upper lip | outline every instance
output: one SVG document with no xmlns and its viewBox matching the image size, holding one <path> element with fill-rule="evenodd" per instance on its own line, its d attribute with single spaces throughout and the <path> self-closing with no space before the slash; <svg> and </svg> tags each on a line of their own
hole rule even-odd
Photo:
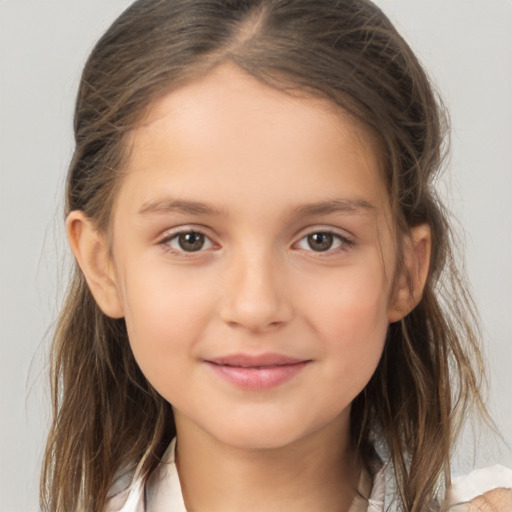
<svg viewBox="0 0 512 512">
<path fill-rule="evenodd" d="M 206 361 L 218 365 L 249 368 L 254 367 L 267 367 L 291 365 L 306 362 L 310 361 L 309 360 L 292 357 L 286 355 L 274 353 L 266 353 L 258 355 L 244 354 L 236 354 L 224 356 L 216 358 L 207 359 Z"/>
</svg>

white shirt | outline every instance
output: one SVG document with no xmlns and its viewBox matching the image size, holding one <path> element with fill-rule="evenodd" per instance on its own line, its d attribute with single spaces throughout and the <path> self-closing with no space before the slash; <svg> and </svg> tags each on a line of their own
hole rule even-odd
<svg viewBox="0 0 512 512">
<path fill-rule="evenodd" d="M 145 487 L 140 478 L 131 483 L 126 481 L 126 476 L 115 483 L 107 501 L 105 512 L 187 512 L 183 499 L 179 477 L 175 462 L 175 448 L 176 442 L 174 438 L 163 458 L 165 462 L 160 464 L 150 477 Z M 501 488 L 512 489 L 512 470 L 501 466 L 495 466 L 487 468 L 476 470 L 466 476 L 454 480 L 449 492 L 449 502 L 453 512 L 460 510 L 459 506 L 470 501 L 478 496 L 494 489 Z M 366 500 L 356 497 L 353 502 L 348 512 L 384 512 L 384 504 L 386 491 L 385 482 L 385 469 L 381 468 L 368 485 L 368 476 L 362 475 L 359 488 L 363 489 L 371 487 L 370 498 Z"/>
</svg>

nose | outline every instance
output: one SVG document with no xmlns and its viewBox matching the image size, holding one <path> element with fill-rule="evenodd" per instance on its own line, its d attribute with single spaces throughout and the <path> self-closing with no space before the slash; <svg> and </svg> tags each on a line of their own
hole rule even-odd
<svg viewBox="0 0 512 512">
<path fill-rule="evenodd" d="M 293 310 L 291 302 L 290 291 L 286 285 L 286 281 L 282 265 L 278 264 L 278 259 L 269 254 L 257 253 L 253 251 L 245 256 L 240 255 L 235 261 L 231 261 L 230 268 L 224 281 L 224 290 L 222 302 L 220 306 L 220 314 L 223 321 L 234 327 L 242 327 L 252 332 L 262 332 L 282 326 L 290 321 L 293 315 Z"/>
</svg>

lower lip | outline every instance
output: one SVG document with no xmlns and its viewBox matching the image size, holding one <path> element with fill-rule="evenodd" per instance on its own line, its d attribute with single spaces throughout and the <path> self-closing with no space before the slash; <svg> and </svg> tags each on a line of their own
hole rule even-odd
<svg viewBox="0 0 512 512">
<path fill-rule="evenodd" d="M 263 367 L 259 368 L 253 367 L 241 367 L 216 364 L 206 361 L 209 367 L 219 376 L 225 380 L 245 390 L 253 390 L 257 391 L 270 389 L 278 386 L 290 380 L 302 371 L 309 362 L 309 361 L 271 367 Z"/>
</svg>

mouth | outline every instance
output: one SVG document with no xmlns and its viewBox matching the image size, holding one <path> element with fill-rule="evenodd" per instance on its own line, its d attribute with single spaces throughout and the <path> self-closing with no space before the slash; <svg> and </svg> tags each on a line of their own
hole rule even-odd
<svg viewBox="0 0 512 512">
<path fill-rule="evenodd" d="M 258 391 L 274 388 L 292 379 L 300 373 L 312 360 L 299 359 L 279 354 L 270 353 L 259 355 L 238 354 L 205 360 L 206 365 L 210 367 L 214 374 L 231 384 L 243 389 Z"/>
</svg>

